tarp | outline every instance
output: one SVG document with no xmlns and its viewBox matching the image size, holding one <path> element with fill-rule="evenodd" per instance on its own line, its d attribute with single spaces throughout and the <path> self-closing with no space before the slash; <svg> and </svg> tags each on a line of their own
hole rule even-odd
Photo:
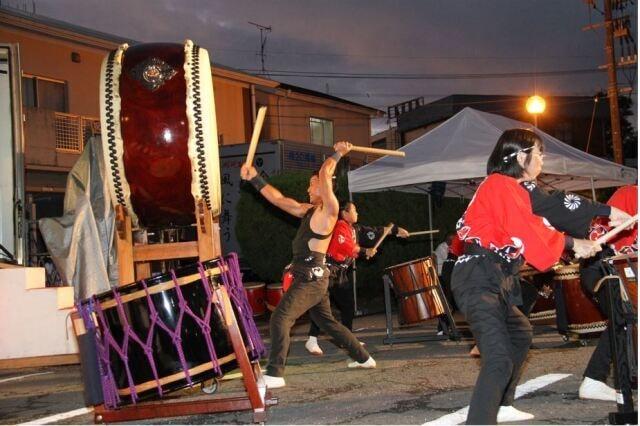
<svg viewBox="0 0 640 426">
<path fill-rule="evenodd" d="M 117 256 L 114 239 L 115 214 L 104 178 L 105 170 L 100 137 L 96 136 L 90 139 L 68 176 L 64 204 L 64 216 L 57 218 L 44 218 L 39 221 L 40 230 L 55 265 L 65 284 L 73 286 L 75 299 L 80 300 L 105 291 L 118 284 L 118 271 Z"/>
<path fill-rule="evenodd" d="M 487 160 L 502 132 L 512 128 L 524 128 L 534 130 L 544 141 L 544 166 L 538 181 L 544 186 L 569 191 L 583 190 L 593 187 L 598 188 L 637 183 L 637 170 L 614 163 L 586 153 L 564 143 L 527 123 L 469 108 L 465 109 L 399 150 L 406 153 L 406 157 L 384 157 L 348 173 L 349 187 L 350 192 L 371 192 L 387 190 L 395 190 L 411 192 L 422 192 L 430 190 L 432 182 L 446 182 L 446 196 L 456 196 L 471 197 L 478 185 L 486 175 Z"/>
</svg>

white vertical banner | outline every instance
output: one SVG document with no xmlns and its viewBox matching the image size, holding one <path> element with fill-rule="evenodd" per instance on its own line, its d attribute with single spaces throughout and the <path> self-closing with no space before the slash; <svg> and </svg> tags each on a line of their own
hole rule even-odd
<svg viewBox="0 0 640 426">
<path fill-rule="evenodd" d="M 9 62 L 11 58 L 9 47 L 0 47 L 0 244 L 15 255 L 15 247 L 14 200 L 14 151 L 13 136 L 11 78 Z"/>
</svg>

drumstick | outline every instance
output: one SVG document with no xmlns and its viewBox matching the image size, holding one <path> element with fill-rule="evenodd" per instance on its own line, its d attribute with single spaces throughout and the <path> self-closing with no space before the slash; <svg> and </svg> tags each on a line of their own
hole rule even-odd
<svg viewBox="0 0 640 426">
<path fill-rule="evenodd" d="M 438 230 L 431 230 L 427 231 L 422 231 L 412 232 L 407 235 L 409 236 L 414 236 L 430 234 L 438 233 L 440 231 Z"/>
<path fill-rule="evenodd" d="M 352 145 L 351 151 L 381 155 L 386 155 L 400 157 L 405 157 L 405 152 L 401 151 L 382 149 Z"/>
<path fill-rule="evenodd" d="M 259 138 L 266 113 L 267 107 L 262 105 L 259 109 L 253 131 L 252 137 L 250 143 L 246 160 L 244 165 L 250 166 L 252 165 Z"/>
<path fill-rule="evenodd" d="M 595 241 L 598 244 L 604 244 L 613 237 L 624 230 L 628 227 L 633 223 L 638 221 L 638 213 L 624 222 L 607 233 L 603 235 Z"/>
<path fill-rule="evenodd" d="M 393 225 L 388 225 L 390 226 L 386 227 L 384 232 L 383 233 L 383 234 L 372 249 L 375 251 L 390 232 L 393 227 Z"/>
</svg>

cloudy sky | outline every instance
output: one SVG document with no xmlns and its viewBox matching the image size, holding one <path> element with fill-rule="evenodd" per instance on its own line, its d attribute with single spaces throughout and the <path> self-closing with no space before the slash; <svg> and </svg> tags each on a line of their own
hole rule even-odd
<svg viewBox="0 0 640 426">
<path fill-rule="evenodd" d="M 582 31 L 583 26 L 603 20 L 601 12 L 589 7 L 581 0 L 234 0 L 33 0 L 38 14 L 139 41 L 180 41 L 188 37 L 208 49 L 214 62 L 239 69 L 260 72 L 260 33 L 249 21 L 272 27 L 266 42 L 265 68 L 274 79 L 327 93 L 384 110 L 389 105 L 423 95 L 426 102 L 452 94 L 500 94 L 591 95 L 607 86 L 606 72 L 590 73 L 575 70 L 593 70 L 605 63 L 603 30 Z M 26 4 L 31 7 L 31 0 L 2 0 L 3 4 Z M 620 74 L 620 82 L 635 81 L 635 75 Z M 633 23 L 637 22 L 637 8 L 634 4 L 629 12 Z M 385 78 L 360 78 L 363 74 L 369 77 L 383 74 Z M 569 71 L 550 76 L 543 73 Z"/>
</svg>

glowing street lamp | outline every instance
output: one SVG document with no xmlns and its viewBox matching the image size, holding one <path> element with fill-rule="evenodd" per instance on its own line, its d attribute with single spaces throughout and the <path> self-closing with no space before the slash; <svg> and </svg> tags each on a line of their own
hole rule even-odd
<svg viewBox="0 0 640 426">
<path fill-rule="evenodd" d="M 526 102 L 526 110 L 534 116 L 534 125 L 537 129 L 537 119 L 538 115 L 544 112 L 546 108 L 546 101 L 541 96 L 535 95 L 528 98 Z"/>
</svg>

